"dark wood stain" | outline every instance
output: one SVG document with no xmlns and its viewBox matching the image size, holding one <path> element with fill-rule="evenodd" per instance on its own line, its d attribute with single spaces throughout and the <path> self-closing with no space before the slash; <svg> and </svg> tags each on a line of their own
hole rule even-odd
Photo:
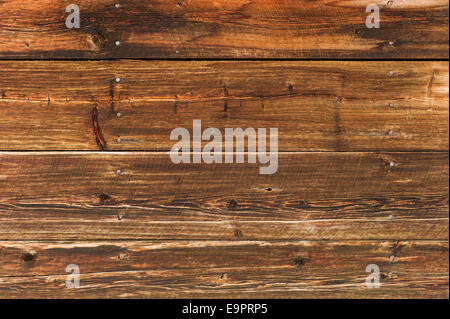
<svg viewBox="0 0 450 319">
<path fill-rule="evenodd" d="M 94 133 L 95 138 L 98 146 L 101 150 L 105 150 L 107 145 L 102 133 L 99 123 L 98 118 L 98 110 L 96 105 L 92 110 L 92 122 Z"/>
</svg>

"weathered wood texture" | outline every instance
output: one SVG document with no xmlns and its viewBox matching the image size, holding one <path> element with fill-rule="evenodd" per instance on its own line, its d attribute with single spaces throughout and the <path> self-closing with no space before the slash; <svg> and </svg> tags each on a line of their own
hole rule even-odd
<svg viewBox="0 0 450 319">
<path fill-rule="evenodd" d="M 99 297 L 103 298 L 122 297 L 177 297 L 197 297 L 248 298 L 255 297 L 302 298 L 308 297 L 323 298 L 337 297 L 384 298 L 427 297 L 448 298 L 448 242 L 434 241 L 382 241 L 312 242 L 308 241 L 292 242 L 231 242 L 225 241 L 181 242 L 115 242 L 88 243 L 76 242 L 53 243 L 39 242 L 0 242 L 0 296 L 6 298 L 28 297 L 65 298 Z M 365 288 L 366 268 L 368 264 L 377 264 L 381 269 L 381 286 L 378 290 Z M 79 289 L 67 289 L 65 285 L 66 277 L 66 267 L 70 264 L 78 264 L 81 273 Z"/>
<path fill-rule="evenodd" d="M 74 58 L 293 58 L 301 59 L 314 58 L 448 58 L 448 26 L 449 6 L 447 0 L 427 0 L 396 1 L 366 0 L 360 1 L 338 0 L 253 0 L 184 1 L 176 0 L 84 0 L 79 3 L 81 12 L 81 29 L 69 29 L 65 26 L 67 1 L 43 0 L 2 0 L 0 4 L 0 58 L 49 58 L 53 59 Z M 381 28 L 368 29 L 365 24 L 367 15 L 366 8 L 369 4 L 378 4 L 381 10 Z"/>
<path fill-rule="evenodd" d="M 81 29 L 69 29 L 65 26 L 67 1 L 0 0 L 0 298 L 131 298 L 331 298 L 448 298 L 449 274 L 449 104 L 449 62 L 440 61 L 290 61 L 286 59 L 448 59 L 448 1 L 258 0 L 209 1 L 175 0 L 85 0 L 81 2 Z M 193 120 L 202 120 L 202 128 L 279 128 L 279 171 L 273 175 L 259 175 L 260 164 L 173 164 L 167 151 L 171 149 L 170 131 L 180 126 L 192 131 Z M 380 289 L 368 289 L 364 284 L 368 264 L 378 264 L 382 273 Z M 66 289 L 66 265 L 80 265 L 81 289 Z M 381 7 L 381 29 L 368 29 L 365 25 L 369 3 Z M 138 60 L 143 59 L 186 59 L 182 61 Z M 217 61 L 221 59 L 248 59 L 239 61 Z"/>
<path fill-rule="evenodd" d="M 183 126 L 192 132 L 192 120 L 201 119 L 203 128 L 215 127 L 223 130 L 227 127 L 277 127 L 279 131 L 279 151 L 377 151 L 448 150 L 449 142 L 448 138 L 449 112 L 448 100 L 449 66 L 446 62 L 251 62 L 121 61 L 48 62 L 42 61 L 0 61 L 0 150 L 98 150 L 93 132 L 92 113 L 95 106 L 98 110 L 98 122 L 105 138 L 107 150 L 169 150 L 174 143 L 169 137 L 171 130 Z"/>
<path fill-rule="evenodd" d="M 175 239 L 307 240 L 378 239 L 448 239 L 448 153 L 280 153 L 278 173 L 272 175 L 259 175 L 259 164 L 172 164 L 168 154 L 127 152 L 121 153 L 46 152 L 4 153 L 0 154 L 0 240 Z"/>
</svg>

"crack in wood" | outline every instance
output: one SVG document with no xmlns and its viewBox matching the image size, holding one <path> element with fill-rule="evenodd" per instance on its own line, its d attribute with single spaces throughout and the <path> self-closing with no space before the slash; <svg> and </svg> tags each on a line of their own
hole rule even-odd
<svg viewBox="0 0 450 319">
<path fill-rule="evenodd" d="M 95 106 L 92 111 L 92 120 L 94 133 L 96 140 L 98 146 L 100 150 L 106 150 L 107 144 L 103 136 L 98 120 L 98 111 L 97 106 Z"/>
</svg>

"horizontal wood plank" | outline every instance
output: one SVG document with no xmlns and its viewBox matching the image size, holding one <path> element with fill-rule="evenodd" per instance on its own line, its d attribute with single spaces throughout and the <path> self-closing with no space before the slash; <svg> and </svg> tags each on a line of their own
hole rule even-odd
<svg viewBox="0 0 450 319">
<path fill-rule="evenodd" d="M 72 242 L 57 243 L 35 242 L 0 242 L 0 298 L 28 297 L 61 298 L 133 298 L 162 298 L 256 298 L 325 298 L 335 297 L 360 298 L 418 298 L 423 297 L 448 298 L 448 242 L 432 241 L 419 241 L 297 242 L 218 242 L 214 241 L 192 242 L 113 242 L 88 243 Z M 381 286 L 377 289 L 369 289 L 365 286 L 366 268 L 370 263 L 379 266 Z M 66 289 L 66 266 L 76 264 L 80 269 L 80 289 Z"/>
<path fill-rule="evenodd" d="M 278 173 L 271 175 L 259 175 L 259 164 L 173 164 L 166 153 L 38 152 L 1 152 L 0 158 L 0 239 L 5 240 L 173 239 L 275 240 L 372 239 L 448 239 L 448 153 L 280 153 Z"/>
<path fill-rule="evenodd" d="M 175 141 L 170 141 L 170 133 L 174 128 L 182 127 L 192 131 L 193 120 L 202 120 L 202 128 L 212 127 L 219 128 L 224 135 L 224 128 L 247 127 L 279 128 L 279 151 L 440 151 L 449 149 L 449 115 L 448 96 L 449 66 L 445 62 L 252 62 L 140 61 L 59 61 L 0 61 L 0 150 L 98 150 L 92 122 L 93 108 L 98 109 L 98 121 L 108 150 L 170 150 Z"/>
<path fill-rule="evenodd" d="M 448 58 L 448 1 L 442 0 L 418 1 L 374 1 L 286 0 L 282 1 L 268 0 L 205 1 L 153 0 L 87 0 L 80 2 L 81 24 L 80 29 L 67 29 L 66 24 L 66 1 L 43 0 L 38 2 L 31 0 L 9 0 L 0 2 L 0 58 L 12 59 L 23 58 L 37 59 L 100 58 L 280 58 L 308 59 L 313 58 L 386 58 Z M 380 7 L 381 25 L 379 29 L 366 27 L 366 7 L 370 4 L 376 4 Z"/>
</svg>

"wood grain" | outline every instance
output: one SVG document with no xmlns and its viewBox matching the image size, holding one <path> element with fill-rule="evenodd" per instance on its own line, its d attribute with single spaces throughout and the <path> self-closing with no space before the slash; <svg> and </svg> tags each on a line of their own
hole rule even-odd
<svg viewBox="0 0 450 319">
<path fill-rule="evenodd" d="M 5 240 L 83 240 L 106 239 L 163 239 L 280 240 L 411 239 L 448 239 L 448 153 L 280 153 L 277 175 L 259 175 L 259 164 L 172 164 L 168 154 L 128 152 L 118 153 L 72 152 L 2 152 L 0 156 L 1 173 L 0 186 L 0 239 Z"/>
<path fill-rule="evenodd" d="M 387 298 L 424 297 L 448 298 L 448 242 L 434 241 L 354 241 L 326 242 L 322 241 L 276 242 L 251 241 L 247 242 L 212 241 L 140 242 L 101 241 L 89 243 L 77 242 L 51 243 L 41 242 L 0 242 L 0 298 L 28 297 L 61 298 L 86 298 L 90 297 L 111 298 L 163 298 L 268 298 L 328 298 L 332 297 Z M 378 290 L 365 288 L 366 268 L 368 264 L 377 264 L 380 268 L 381 286 Z M 66 266 L 70 264 L 78 264 L 81 273 L 79 289 L 66 289 Z"/>
<path fill-rule="evenodd" d="M 87 0 L 80 2 L 81 29 L 69 29 L 65 26 L 67 1 L 0 0 L 0 298 L 449 298 L 449 89 L 448 1 L 296 0 Z M 170 140 L 171 129 L 182 127 L 192 132 L 193 120 L 202 120 L 202 128 L 279 128 L 279 166 L 275 175 L 259 175 L 260 164 L 173 164 L 168 153 L 175 142 Z M 381 29 L 368 29 L 365 25 L 368 4 L 377 4 L 381 10 Z M 365 285 L 368 264 L 377 264 L 381 271 L 381 289 L 368 289 Z M 66 289 L 66 265 L 80 265 L 81 289 Z"/>
<path fill-rule="evenodd" d="M 449 151 L 449 115 L 448 96 L 449 67 L 447 62 L 307 62 L 145 61 L 116 61 L 13 61 L 0 61 L 0 150 L 98 150 L 97 136 L 93 133 L 92 110 L 98 108 L 98 121 L 108 150 L 170 150 L 174 142 L 169 139 L 172 128 L 183 127 L 192 131 L 193 119 L 201 119 L 203 128 L 214 127 L 221 129 L 240 127 L 277 127 L 279 131 L 279 151 Z"/>
<path fill-rule="evenodd" d="M 68 3 L 64 1 L 44 0 L 37 2 L 33 0 L 2 0 L 0 6 L 0 58 L 58 59 L 75 58 L 238 58 L 288 58 L 292 59 L 325 58 L 384 58 L 448 58 L 448 0 L 411 1 L 380 1 L 282 0 L 191 1 L 165 0 L 86 0 L 80 3 L 81 29 L 68 29 L 65 24 L 68 13 L 64 12 Z M 381 12 L 381 28 L 369 29 L 364 25 L 367 17 L 366 8 L 370 3 L 379 5 Z"/>
</svg>

